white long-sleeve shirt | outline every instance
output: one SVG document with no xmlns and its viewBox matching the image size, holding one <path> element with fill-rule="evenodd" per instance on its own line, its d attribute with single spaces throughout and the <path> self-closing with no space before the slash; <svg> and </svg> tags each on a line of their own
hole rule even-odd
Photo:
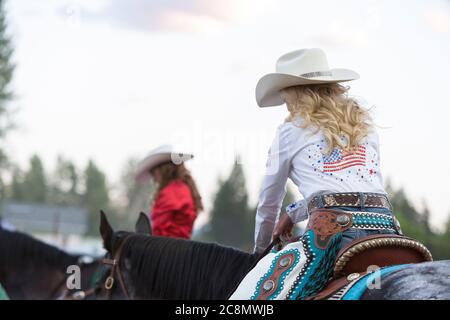
<svg viewBox="0 0 450 320">
<path fill-rule="evenodd" d="M 290 178 L 303 196 L 304 200 L 297 202 L 295 208 L 287 212 L 294 223 L 304 220 L 308 217 L 307 210 L 307 202 L 316 194 L 324 191 L 335 192 L 359 192 L 386 193 L 383 187 L 383 182 L 380 170 L 379 143 L 378 135 L 374 130 L 365 137 L 355 152 L 348 154 L 339 149 L 335 149 L 329 154 L 324 154 L 328 147 L 321 131 L 315 133 L 315 129 L 301 127 L 302 118 L 298 118 L 292 122 L 287 122 L 279 126 L 269 151 L 265 174 L 257 208 L 255 228 L 255 252 L 261 252 L 269 245 L 276 220 L 281 208 L 282 202 L 286 192 L 287 179 Z"/>
</svg>

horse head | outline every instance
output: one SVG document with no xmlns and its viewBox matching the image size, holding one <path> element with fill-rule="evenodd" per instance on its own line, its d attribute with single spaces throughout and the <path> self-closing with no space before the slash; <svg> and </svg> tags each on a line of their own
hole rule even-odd
<svg viewBox="0 0 450 320">
<path fill-rule="evenodd" d="M 130 262 L 122 253 L 127 240 L 134 233 L 122 231 L 114 231 L 109 222 L 105 213 L 101 210 L 100 215 L 100 232 L 103 242 L 103 247 L 107 252 L 102 262 L 104 265 L 103 275 L 99 283 L 96 294 L 97 298 L 116 299 L 130 299 L 134 297 L 134 292 L 133 287 L 130 283 L 129 278 L 129 273 L 131 266 Z M 149 218 L 141 211 L 135 225 L 135 234 L 146 235 L 151 235 L 151 226 Z"/>
</svg>

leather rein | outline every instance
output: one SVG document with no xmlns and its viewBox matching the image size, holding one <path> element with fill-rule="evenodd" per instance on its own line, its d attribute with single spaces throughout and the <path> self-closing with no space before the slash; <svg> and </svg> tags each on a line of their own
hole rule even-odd
<svg viewBox="0 0 450 320">
<path fill-rule="evenodd" d="M 102 263 L 108 265 L 112 265 L 111 270 L 109 275 L 105 281 L 104 286 L 107 291 L 107 298 L 110 300 L 112 297 L 112 290 L 114 286 L 115 282 L 115 276 L 117 275 L 118 280 L 121 290 L 128 301 L 130 298 L 129 292 L 125 284 L 124 278 L 120 268 L 120 260 L 123 248 L 125 243 L 129 236 L 126 236 L 120 244 L 117 250 L 113 256 L 113 259 L 106 258 L 102 259 Z"/>
<path fill-rule="evenodd" d="M 112 297 L 112 290 L 114 286 L 115 282 L 115 277 L 117 273 L 120 287 L 123 293 L 128 301 L 130 298 L 129 293 L 125 284 L 124 278 L 122 273 L 120 269 L 120 259 L 124 245 L 128 237 L 127 235 L 120 244 L 112 259 L 104 258 L 101 261 L 102 264 L 109 265 L 111 266 L 111 270 L 103 285 L 107 292 L 107 298 L 110 300 Z M 72 294 L 68 294 L 64 295 L 63 300 L 81 300 L 96 293 L 100 286 L 98 285 L 96 286 L 84 291 L 84 290 L 77 291 Z"/>
</svg>

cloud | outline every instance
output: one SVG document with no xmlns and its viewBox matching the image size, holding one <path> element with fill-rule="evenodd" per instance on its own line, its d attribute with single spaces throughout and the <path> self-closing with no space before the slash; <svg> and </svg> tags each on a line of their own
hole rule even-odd
<svg viewBox="0 0 450 320">
<path fill-rule="evenodd" d="M 103 2 L 102 6 L 95 9 L 82 7 L 81 10 L 83 18 L 88 21 L 104 21 L 124 27 L 138 29 L 144 31 L 166 31 L 189 32 L 200 32 L 214 30 L 223 26 L 228 23 L 245 21 L 254 18 L 268 0 L 173 0 L 156 1 L 142 0 L 109 0 Z"/>
<path fill-rule="evenodd" d="M 372 34 L 377 33 L 384 23 L 383 8 L 379 4 L 372 2 L 368 2 L 368 4 L 356 3 L 352 6 L 352 10 L 348 10 L 348 7 L 343 7 L 338 4 L 335 8 L 330 9 L 324 16 L 323 22 L 320 28 L 316 28 L 313 33 L 309 38 L 310 41 L 324 47 L 350 47 L 359 48 L 369 46 Z"/>
<path fill-rule="evenodd" d="M 311 37 L 310 41 L 324 47 L 332 48 L 337 47 L 363 47 L 369 45 L 369 37 L 366 31 L 361 31 L 332 32 L 319 34 L 319 35 Z"/>
<path fill-rule="evenodd" d="M 446 33 L 450 31 L 450 16 L 448 12 L 436 11 L 430 11 L 425 14 L 425 20 L 428 25 L 432 27 L 432 29 L 438 32 Z"/>
<path fill-rule="evenodd" d="M 353 25 L 343 24 L 341 21 L 335 20 L 331 23 L 330 23 L 327 29 L 317 34 L 310 37 L 310 41 L 324 47 L 363 47 L 368 45 L 370 40 L 369 37 L 369 31 L 363 27 L 357 28 Z"/>
</svg>

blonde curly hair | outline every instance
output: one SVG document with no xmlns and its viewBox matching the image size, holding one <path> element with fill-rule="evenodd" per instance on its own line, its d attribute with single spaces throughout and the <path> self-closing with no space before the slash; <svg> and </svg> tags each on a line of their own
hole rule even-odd
<svg viewBox="0 0 450 320">
<path fill-rule="evenodd" d="M 350 152 L 358 147 L 361 141 L 370 131 L 373 125 L 371 117 L 368 110 L 360 106 L 356 100 L 347 95 L 349 88 L 336 83 L 329 84 L 307 85 L 290 87 L 282 90 L 281 95 L 285 102 L 290 113 L 286 121 L 292 121 L 299 115 L 303 120 L 301 127 L 305 128 L 312 127 L 316 129 L 315 133 L 322 129 L 326 141 L 329 147 L 324 152 L 328 154 L 335 148 L 339 148 L 347 152 Z"/>
</svg>

